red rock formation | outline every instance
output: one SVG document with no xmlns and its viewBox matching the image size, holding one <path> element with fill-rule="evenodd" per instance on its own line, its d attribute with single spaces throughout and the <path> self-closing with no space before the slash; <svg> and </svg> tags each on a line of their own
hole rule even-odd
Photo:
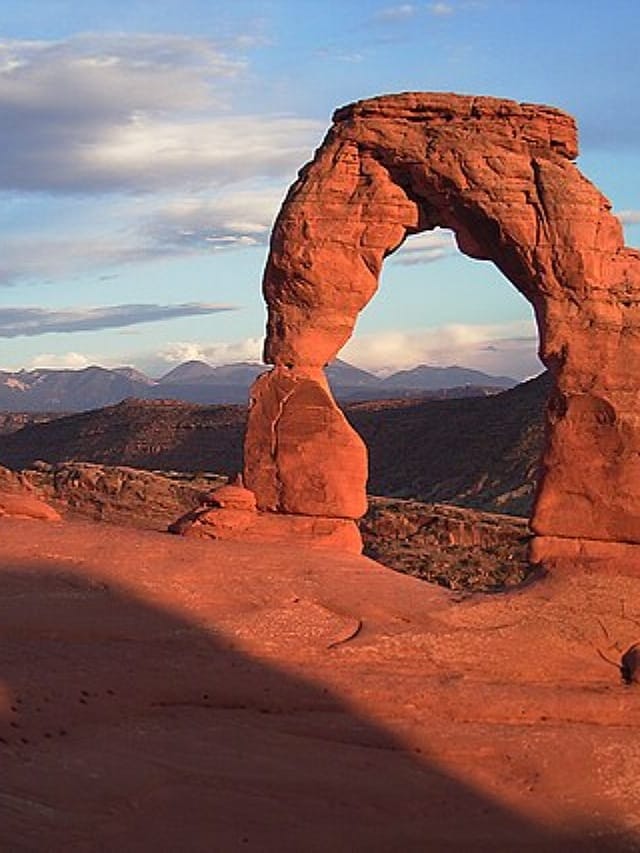
<svg viewBox="0 0 640 853">
<path fill-rule="evenodd" d="M 640 542 L 640 422 L 638 418 L 640 362 L 640 252 L 625 247 L 620 222 L 611 214 L 609 201 L 576 169 L 577 133 L 572 117 L 552 108 L 489 98 L 427 93 L 409 93 L 360 101 L 337 111 L 324 142 L 289 191 L 274 228 L 263 288 L 269 311 L 265 359 L 278 369 L 256 384 L 245 451 L 245 482 L 256 493 L 258 506 L 288 512 L 354 517 L 364 509 L 363 449 L 341 418 L 319 373 L 350 337 L 358 314 L 375 293 L 383 260 L 410 235 L 440 226 L 454 230 L 459 248 L 473 258 L 492 260 L 533 305 L 540 333 L 540 356 L 555 378 L 541 482 L 532 522 L 535 533 L 544 536 Z"/>
<path fill-rule="evenodd" d="M 0 517 L 7 516 L 17 518 L 28 518 L 49 521 L 60 521 L 61 517 L 58 512 L 44 501 L 34 495 L 26 493 L 20 494 L 16 494 L 0 493 Z"/>
<path fill-rule="evenodd" d="M 0 517 L 30 518 L 48 521 L 58 521 L 62 518 L 59 513 L 32 490 L 25 478 L 5 468 L 0 465 Z"/>
<path fill-rule="evenodd" d="M 248 487 L 255 492 L 259 509 L 306 515 L 356 519 L 367 511 L 364 487 L 367 476 L 367 459 L 365 446 L 335 404 L 322 370 L 309 371 L 277 367 L 272 371 L 262 375 L 253 386 L 251 394 L 251 412 L 245 442 L 245 477 Z"/>
<path fill-rule="evenodd" d="M 362 541 L 356 525 L 351 519 L 313 515 L 261 512 L 257 510 L 254 493 L 240 485 L 226 485 L 210 493 L 207 506 L 195 508 L 168 526 L 169 532 L 180 535 L 214 539 L 239 540 L 250 542 L 296 541 L 302 547 L 327 548 L 359 554 L 362 549 Z"/>
</svg>

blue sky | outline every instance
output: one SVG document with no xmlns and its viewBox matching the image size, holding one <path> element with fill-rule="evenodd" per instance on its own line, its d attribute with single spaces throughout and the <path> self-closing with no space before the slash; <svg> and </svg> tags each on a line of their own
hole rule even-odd
<svg viewBox="0 0 640 853">
<path fill-rule="evenodd" d="M 270 226 L 288 185 L 322 139 L 334 108 L 360 98 L 402 90 L 439 90 L 493 95 L 559 106 L 577 117 L 581 141 L 580 167 L 610 199 L 624 223 L 628 244 L 640 246 L 640 50 L 640 4 L 633 0 L 453 0 L 413 3 L 252 0 L 221 4 L 210 0 L 100 2 L 4 0 L 0 8 L 0 137 L 0 369 L 131 364 L 157 376 L 190 357 L 219 363 L 258 358 L 265 321 L 260 286 Z M 420 363 L 457 363 L 521 377 L 536 372 L 535 337 L 529 306 L 493 266 L 460 256 L 446 231 L 417 236 L 386 263 L 379 293 L 364 312 L 342 356 L 363 367 L 386 372 Z"/>
</svg>

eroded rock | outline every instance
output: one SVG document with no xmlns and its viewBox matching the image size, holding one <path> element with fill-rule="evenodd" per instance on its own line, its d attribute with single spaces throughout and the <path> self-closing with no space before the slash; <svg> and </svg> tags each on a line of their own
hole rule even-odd
<svg viewBox="0 0 640 853">
<path fill-rule="evenodd" d="M 294 542 L 305 547 L 331 549 L 359 554 L 362 550 L 362 540 L 355 522 L 345 518 L 323 517 L 258 511 L 255 507 L 230 505 L 223 494 L 220 500 L 227 505 L 216 504 L 216 492 L 212 492 L 208 505 L 194 509 L 168 526 L 169 532 L 183 536 L 262 543 L 276 542 L 289 543 Z M 234 488 L 240 491 L 240 487 L 223 487 L 218 491 Z M 249 495 L 254 495 L 249 490 L 243 489 Z"/>
<path fill-rule="evenodd" d="M 14 494 L 0 493 L 0 517 L 5 516 L 20 518 L 29 518 L 47 521 L 60 521 L 61 517 L 58 512 L 44 501 L 36 496 L 28 493 L 20 494 Z"/>
<path fill-rule="evenodd" d="M 259 509 L 301 515 L 358 519 L 366 510 L 367 453 L 364 444 L 335 403 L 321 371 L 291 369 L 280 366 L 258 378 L 252 389 L 250 414 L 245 443 L 244 482 L 255 493 Z"/>
<path fill-rule="evenodd" d="M 0 517 L 6 516 L 20 518 L 29 518 L 48 521 L 60 521 L 61 517 L 57 510 L 52 507 L 34 491 L 23 475 L 14 473 L 0 465 Z"/>
<path fill-rule="evenodd" d="M 291 188 L 275 223 L 263 286 L 269 312 L 264 359 L 278 368 L 274 379 L 257 381 L 244 461 L 248 484 L 256 493 L 258 506 L 296 512 L 354 515 L 364 507 L 364 477 L 343 476 L 345 453 L 310 422 L 300 427 L 302 414 L 293 407 L 288 419 L 279 410 L 287 375 L 312 374 L 331 361 L 352 333 L 358 313 L 375 294 L 383 261 L 409 236 L 439 226 L 453 229 L 460 250 L 473 258 L 491 260 L 533 305 L 539 327 L 541 359 L 553 374 L 556 389 L 550 411 L 540 485 L 532 522 L 535 533 L 548 537 L 640 542 L 640 386 L 640 251 L 625 247 L 620 222 L 611 212 L 609 201 L 576 169 L 577 141 L 574 119 L 557 109 L 492 98 L 428 93 L 408 93 L 365 100 L 339 110 L 322 145 Z M 304 434 L 299 464 L 284 464 L 284 448 L 296 449 L 296 429 Z M 274 426 L 282 453 L 273 451 Z M 328 391 L 323 408 L 330 410 Z"/>
</svg>

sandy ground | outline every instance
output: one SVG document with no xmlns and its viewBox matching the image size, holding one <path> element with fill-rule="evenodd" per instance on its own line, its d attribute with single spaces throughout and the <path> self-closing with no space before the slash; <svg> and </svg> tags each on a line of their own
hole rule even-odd
<svg viewBox="0 0 640 853">
<path fill-rule="evenodd" d="M 395 573 L 364 558 L 280 547 L 190 540 L 103 524 L 0 519 L 0 851 L 25 851 L 530 851 L 640 850 L 640 685 L 624 686 L 615 667 L 599 658 L 640 639 L 640 570 L 629 566 L 559 564 L 551 575 L 516 593 L 463 597 Z"/>
</svg>

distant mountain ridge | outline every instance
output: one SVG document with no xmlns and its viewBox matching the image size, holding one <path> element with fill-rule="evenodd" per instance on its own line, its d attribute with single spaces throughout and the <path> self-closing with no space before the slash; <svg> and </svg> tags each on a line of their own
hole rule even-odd
<svg viewBox="0 0 640 853">
<path fill-rule="evenodd" d="M 64 369 L 39 369 L 28 371 L 0 372 L 0 412 L 65 412 L 86 411 L 116 404 L 128 398 L 145 399 L 172 399 L 201 404 L 246 404 L 250 386 L 258 375 L 268 369 L 262 364 L 247 362 L 216 366 L 197 360 L 191 360 L 176 367 L 158 379 L 152 379 L 133 367 L 108 368 L 93 366 L 78 370 Z M 336 358 L 326 369 L 327 378 L 337 399 L 343 402 L 398 397 L 443 396 L 480 396 L 517 385 L 516 380 L 502 376 L 496 377 L 474 370 L 457 366 L 445 367 L 419 366 L 411 370 L 401 371 L 383 379 Z"/>
<path fill-rule="evenodd" d="M 439 367 L 422 364 L 412 369 L 399 371 L 382 380 L 382 384 L 387 388 L 393 388 L 431 390 L 438 390 L 443 388 L 480 387 L 486 386 L 488 381 L 494 387 L 505 390 L 512 387 L 516 384 L 513 378 L 504 376 L 490 376 L 480 371 L 455 365 L 447 367 Z"/>
</svg>

